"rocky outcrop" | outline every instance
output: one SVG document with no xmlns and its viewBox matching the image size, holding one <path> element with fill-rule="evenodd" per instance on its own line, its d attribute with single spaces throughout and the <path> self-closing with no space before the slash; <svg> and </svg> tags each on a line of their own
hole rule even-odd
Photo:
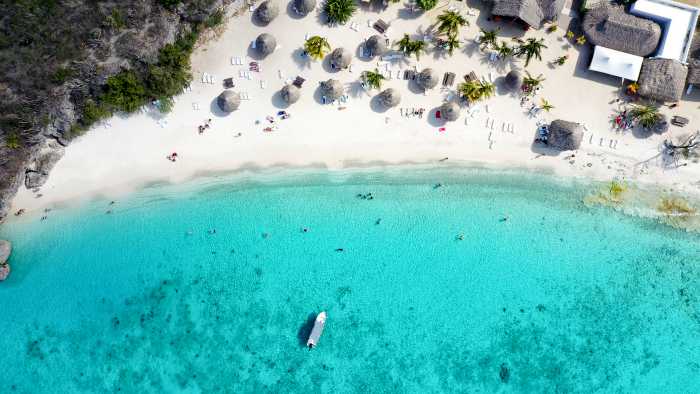
<svg viewBox="0 0 700 394">
<path fill-rule="evenodd" d="M 0 281 L 4 281 L 9 275 L 10 271 L 10 266 L 7 262 L 10 256 L 11 252 L 11 242 L 4 240 L 0 240 Z"/>
<path fill-rule="evenodd" d="M 45 183 L 51 170 L 55 165 L 64 155 L 64 148 L 57 141 L 51 140 L 47 140 L 44 146 L 37 152 L 35 159 L 27 167 L 25 174 L 25 186 L 29 189 L 40 187 Z"/>
</svg>

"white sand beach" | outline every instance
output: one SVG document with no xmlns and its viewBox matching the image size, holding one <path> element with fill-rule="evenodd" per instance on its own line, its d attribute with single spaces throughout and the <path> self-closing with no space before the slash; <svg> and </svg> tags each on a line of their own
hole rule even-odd
<svg viewBox="0 0 700 394">
<path fill-rule="evenodd" d="M 360 8 L 352 19 L 358 25 L 356 31 L 347 26 L 322 26 L 316 10 L 304 18 L 291 15 L 286 2 L 280 2 L 281 14 L 266 27 L 255 26 L 247 9 L 239 16 L 228 19 L 224 33 L 199 46 L 192 58 L 193 81 L 190 90 L 177 97 L 173 111 L 163 117 L 155 111 L 127 116 L 115 116 L 70 144 L 63 159 L 55 166 L 46 184 L 39 191 L 20 190 L 14 201 L 12 211 L 22 208 L 29 212 L 63 202 L 98 196 L 116 198 L 147 183 L 156 181 L 181 182 L 205 173 L 285 166 L 318 166 L 332 171 L 349 167 L 421 163 L 477 165 L 544 170 L 567 176 L 588 177 L 601 180 L 624 179 L 692 192 L 700 191 L 700 165 L 694 163 L 678 168 L 660 163 L 658 156 L 663 140 L 676 133 L 687 133 L 698 128 L 700 92 L 696 91 L 676 108 L 664 112 L 688 116 L 692 122 L 684 128 L 671 127 L 667 134 L 640 137 L 633 130 L 622 133 L 611 129 L 611 117 L 618 106 L 620 80 L 587 70 L 591 48 L 572 48 L 564 37 L 569 20 L 570 5 L 559 18 L 559 32 L 547 33 L 545 29 L 528 31 L 523 37 L 544 37 L 548 46 L 541 61 L 533 60 L 527 69 L 533 75 L 542 74 L 546 79 L 534 102 L 544 98 L 556 107 L 531 118 L 517 96 L 503 91 L 502 77 L 514 66 L 522 70 L 525 62 L 517 59 L 513 65 L 490 61 L 474 42 L 481 28 L 501 27 L 501 36 L 509 42 L 517 27 L 487 22 L 488 9 L 469 8 L 465 2 L 445 2 L 427 13 L 411 15 L 402 4 L 392 4 L 382 12 Z M 391 24 L 386 36 L 393 42 L 408 34 L 427 31 L 441 12 L 455 6 L 471 23 L 460 31 L 464 45 L 451 56 L 430 50 L 417 61 L 414 57 L 387 62 L 358 57 L 360 43 L 377 32 L 367 24 L 381 18 Z M 442 124 L 435 119 L 433 110 L 453 95 L 462 75 L 472 72 L 496 82 L 497 95 L 470 108 L 463 106 L 459 120 Z M 538 118 L 548 122 L 556 118 L 583 123 L 586 130 L 579 151 L 542 155 L 533 144 Z M 354 53 L 351 70 L 330 71 L 327 62 L 305 61 L 299 56 L 306 34 L 326 36 L 332 48 L 343 47 Z M 392 78 L 382 85 L 400 90 L 402 101 L 396 108 L 381 110 L 371 96 L 360 85 L 361 72 L 377 68 L 391 72 Z M 431 67 L 441 75 L 448 70 L 457 74 L 457 83 L 449 90 L 438 87 L 423 93 L 412 82 L 396 78 L 400 70 Z M 250 72 L 250 79 L 241 76 L 241 71 L 248 71 L 250 44 L 261 32 L 269 32 L 277 38 L 277 50 L 259 62 L 261 72 Z M 216 98 L 223 90 L 222 81 L 233 76 L 235 91 L 249 94 L 238 110 L 226 115 L 216 107 Z M 346 103 L 321 104 L 318 83 L 331 77 L 344 82 L 349 97 Z M 306 79 L 300 100 L 285 109 L 277 91 L 289 80 L 299 75 Z M 423 118 L 402 116 L 403 109 L 426 108 Z M 548 62 L 566 53 L 570 56 L 566 65 L 553 67 Z M 211 127 L 200 135 L 196 128 L 211 117 Z M 275 119 L 276 130 L 266 132 L 268 115 Z M 202 83 L 203 72 L 215 76 L 215 83 Z M 275 116 L 282 108 L 292 116 L 286 120 Z M 231 57 L 241 57 L 244 65 L 232 65 Z M 175 151 L 179 159 L 173 163 L 165 157 Z"/>
</svg>

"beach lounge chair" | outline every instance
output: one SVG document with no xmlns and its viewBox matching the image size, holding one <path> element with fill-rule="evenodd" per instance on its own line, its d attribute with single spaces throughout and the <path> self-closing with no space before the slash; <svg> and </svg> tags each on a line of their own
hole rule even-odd
<svg viewBox="0 0 700 394">
<path fill-rule="evenodd" d="M 297 76 L 293 83 L 293 85 L 297 87 L 297 88 L 301 88 L 303 84 L 305 81 L 305 79 L 300 76 Z"/>
<path fill-rule="evenodd" d="M 441 119 L 441 111 L 439 110 L 437 111 L 436 111 L 435 115 L 436 119 Z"/>
<path fill-rule="evenodd" d="M 464 75 L 464 79 L 466 82 L 473 81 L 477 80 L 478 78 L 474 71 L 472 71 L 468 74 L 466 74 Z"/>
<path fill-rule="evenodd" d="M 380 33 L 383 34 L 388 30 L 389 26 L 390 25 L 381 19 L 379 19 L 374 23 L 372 27 Z"/>
<path fill-rule="evenodd" d="M 412 70 L 405 70 L 404 75 L 404 80 L 414 80 L 415 78 L 416 72 Z"/>
<path fill-rule="evenodd" d="M 671 120 L 671 123 L 677 126 L 682 127 L 686 126 L 689 122 L 689 119 L 685 118 L 686 117 L 679 116 L 675 115 L 677 116 L 673 116 Z"/>
<path fill-rule="evenodd" d="M 451 86 L 455 83 L 454 82 L 456 76 L 454 73 L 450 72 L 446 72 L 443 77 L 442 84 L 444 86 Z"/>
</svg>

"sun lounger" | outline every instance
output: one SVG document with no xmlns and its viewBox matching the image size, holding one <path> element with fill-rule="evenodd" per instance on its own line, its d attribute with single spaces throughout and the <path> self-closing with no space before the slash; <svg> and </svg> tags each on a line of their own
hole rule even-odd
<svg viewBox="0 0 700 394">
<path fill-rule="evenodd" d="M 450 72 L 446 72 L 443 77 L 442 81 L 442 85 L 446 87 L 448 86 L 452 86 L 454 82 L 454 80 L 456 76 L 454 73 Z"/>
<path fill-rule="evenodd" d="M 267 83 L 266 85 L 266 81 L 262 80 L 260 80 L 260 85 L 261 89 L 266 89 Z"/>
<path fill-rule="evenodd" d="M 203 73 L 202 76 L 201 81 L 202 83 L 206 83 L 208 82 L 208 78 L 207 73 Z"/>
<path fill-rule="evenodd" d="M 389 26 L 390 25 L 381 19 L 380 18 L 377 22 L 373 24 L 373 28 L 379 32 L 381 34 L 383 34 L 388 30 Z"/>
<path fill-rule="evenodd" d="M 464 77 L 465 81 L 470 82 L 468 81 L 473 81 L 478 80 L 478 78 L 474 71 L 472 71 L 468 74 L 465 74 Z"/>
</svg>

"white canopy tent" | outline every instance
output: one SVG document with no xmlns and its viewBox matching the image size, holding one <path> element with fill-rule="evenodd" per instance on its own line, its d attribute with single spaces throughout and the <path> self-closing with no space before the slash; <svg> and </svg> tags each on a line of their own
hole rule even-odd
<svg viewBox="0 0 700 394">
<path fill-rule="evenodd" d="M 596 46 L 594 52 L 593 58 L 589 67 L 589 70 L 595 71 L 623 78 L 632 81 L 636 81 L 639 76 L 643 60 L 642 57 L 600 46 Z"/>
<path fill-rule="evenodd" d="M 635 15 L 653 20 L 659 23 L 663 29 L 662 37 L 655 57 L 678 60 L 683 63 L 686 62 L 691 45 L 691 43 L 700 12 L 698 8 L 672 1 L 664 0 L 637 0 L 630 8 L 630 13 Z"/>
</svg>

